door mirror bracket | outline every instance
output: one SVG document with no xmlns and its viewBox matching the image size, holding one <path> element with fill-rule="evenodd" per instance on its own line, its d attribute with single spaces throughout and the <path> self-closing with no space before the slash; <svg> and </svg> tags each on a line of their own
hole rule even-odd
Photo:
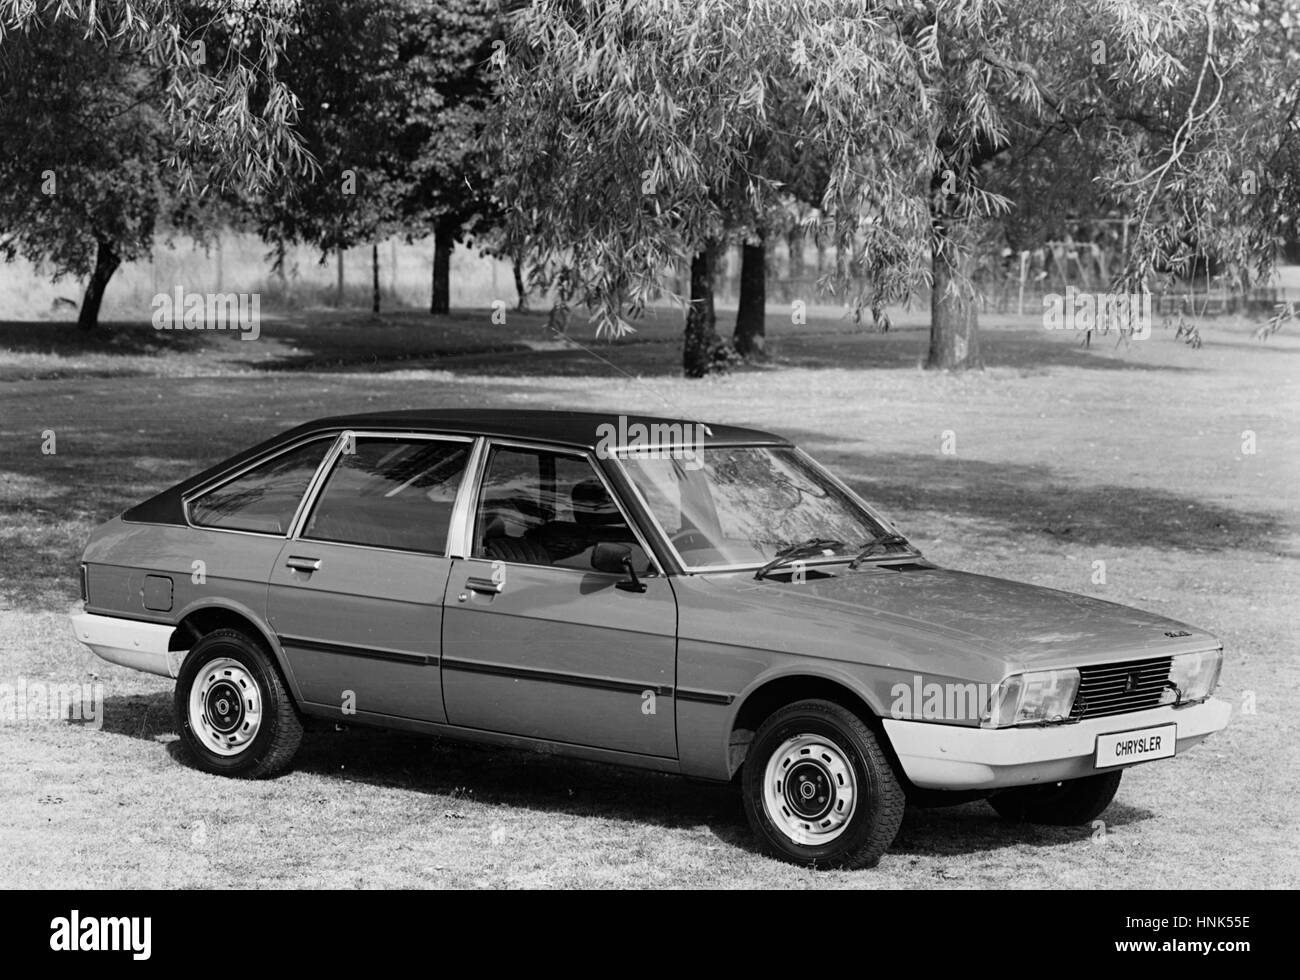
<svg viewBox="0 0 1300 980">
<path fill-rule="evenodd" d="M 617 583 L 616 587 L 620 590 L 643 594 L 647 588 L 636 573 L 630 548 L 624 544 L 609 542 L 600 542 L 594 546 L 591 557 L 591 564 L 595 570 L 612 574 L 627 573 L 628 579 Z"/>
</svg>

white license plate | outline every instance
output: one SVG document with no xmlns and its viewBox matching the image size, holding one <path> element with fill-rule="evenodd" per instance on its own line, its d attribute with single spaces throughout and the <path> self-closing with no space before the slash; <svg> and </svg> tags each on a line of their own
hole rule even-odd
<svg viewBox="0 0 1300 980">
<path fill-rule="evenodd" d="M 1095 768 L 1104 768 L 1171 757 L 1175 756 L 1177 731 L 1176 723 L 1155 727 L 1097 736 L 1095 763 Z"/>
</svg>

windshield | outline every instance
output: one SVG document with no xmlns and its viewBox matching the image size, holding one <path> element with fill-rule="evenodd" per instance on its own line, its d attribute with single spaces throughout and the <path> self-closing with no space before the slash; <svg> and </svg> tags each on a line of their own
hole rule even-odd
<svg viewBox="0 0 1300 980">
<path fill-rule="evenodd" d="M 789 549 L 804 561 L 827 557 L 854 558 L 868 545 L 896 532 L 880 523 L 834 484 L 821 469 L 792 447 L 708 447 L 689 458 L 679 459 L 624 453 L 619 458 L 684 565 L 692 569 L 763 565 Z M 910 548 L 897 540 L 881 543 L 873 558 L 890 558 Z"/>
</svg>

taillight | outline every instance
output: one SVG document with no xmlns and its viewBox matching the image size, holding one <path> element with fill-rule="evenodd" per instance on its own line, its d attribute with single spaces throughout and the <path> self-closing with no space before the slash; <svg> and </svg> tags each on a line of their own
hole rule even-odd
<svg viewBox="0 0 1300 980">
<path fill-rule="evenodd" d="M 83 561 L 79 567 L 80 591 L 82 602 L 88 601 L 88 578 L 87 565 Z"/>
</svg>

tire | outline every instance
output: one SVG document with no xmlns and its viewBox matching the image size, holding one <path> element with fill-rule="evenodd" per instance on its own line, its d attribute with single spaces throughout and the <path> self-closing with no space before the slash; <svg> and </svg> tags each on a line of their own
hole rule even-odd
<svg viewBox="0 0 1300 980">
<path fill-rule="evenodd" d="M 905 805 L 904 791 L 875 735 L 855 713 L 838 704 L 822 700 L 806 700 L 783 707 L 766 720 L 757 732 L 745 760 L 742 778 L 745 813 L 764 853 L 809 867 L 854 869 L 872 867 L 893 842 L 901 823 Z"/>
<path fill-rule="evenodd" d="M 303 727 L 277 666 L 263 644 L 234 629 L 219 629 L 202 637 L 189 652 L 178 674 L 174 702 L 177 729 L 197 768 L 212 774 L 249 778 L 273 777 L 287 769 L 301 742 Z"/>
<path fill-rule="evenodd" d="M 1103 812 L 1115 797 L 1122 775 L 1122 769 L 1110 772 L 1038 786 L 1019 787 L 1003 791 L 990 797 L 988 801 L 995 811 L 1005 819 L 1061 826 L 1087 824 Z"/>
</svg>

